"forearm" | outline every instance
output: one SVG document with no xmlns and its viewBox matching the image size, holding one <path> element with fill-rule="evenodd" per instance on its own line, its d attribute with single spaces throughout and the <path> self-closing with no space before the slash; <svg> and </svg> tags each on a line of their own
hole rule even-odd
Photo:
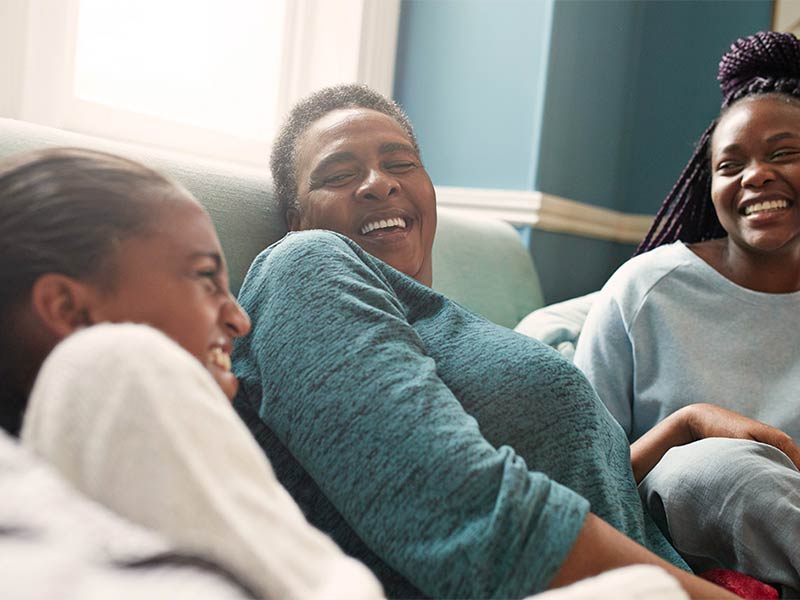
<svg viewBox="0 0 800 600">
<path fill-rule="evenodd" d="M 705 598 L 732 599 L 738 597 L 717 586 L 670 564 L 628 538 L 595 515 L 590 514 L 587 518 L 580 534 L 563 564 L 550 584 L 550 588 L 557 588 L 612 569 L 635 564 L 648 564 L 661 567 L 674 577 L 692 598 Z"/>
<path fill-rule="evenodd" d="M 685 406 L 659 423 L 631 446 L 631 462 L 636 482 L 640 482 L 659 461 L 670 448 L 706 438 L 712 437 L 733 438 L 753 440 L 774 446 L 786 454 L 794 464 L 800 468 L 800 449 L 790 436 L 776 428 L 714 405 L 701 403 Z"/>
</svg>

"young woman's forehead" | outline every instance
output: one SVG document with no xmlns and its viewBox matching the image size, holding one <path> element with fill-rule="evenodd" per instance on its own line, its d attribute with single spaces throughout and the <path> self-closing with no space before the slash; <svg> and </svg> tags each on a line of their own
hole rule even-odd
<svg viewBox="0 0 800 600">
<path fill-rule="evenodd" d="M 735 104 L 723 114 L 713 133 L 711 140 L 712 150 L 718 149 L 720 143 L 729 143 L 733 138 L 746 134 L 751 134 L 769 137 L 782 131 L 791 132 L 800 132 L 800 106 L 774 97 L 769 96 L 761 98 L 747 98 Z"/>
</svg>

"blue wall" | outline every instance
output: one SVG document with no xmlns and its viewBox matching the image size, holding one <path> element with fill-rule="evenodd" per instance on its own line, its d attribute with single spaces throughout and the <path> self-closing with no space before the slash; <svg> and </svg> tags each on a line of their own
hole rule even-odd
<svg viewBox="0 0 800 600">
<path fill-rule="evenodd" d="M 626 193 L 617 208 L 624 211 L 654 213 L 676 180 L 687 161 L 699 136 L 717 114 L 722 99 L 716 76 L 720 58 L 734 40 L 770 27 L 773 2 L 762 0 L 675 2 L 662 0 L 640 3 L 638 17 L 639 23 L 638 53 L 640 57 L 634 79 L 636 83 L 628 129 L 628 152 L 625 157 L 627 168 L 623 175 Z"/>
<path fill-rule="evenodd" d="M 542 147 L 534 189 L 581 201 L 608 207 L 621 195 L 624 184 L 621 157 L 624 150 L 624 133 L 630 112 L 631 94 L 634 84 L 630 75 L 636 59 L 635 43 L 636 33 L 635 5 L 626 1 L 574 1 L 556 2 L 547 84 L 540 92 L 546 97 L 541 139 Z"/>
<path fill-rule="evenodd" d="M 414 122 L 434 184 L 542 191 L 626 212 L 654 213 L 689 157 L 695 140 L 718 110 L 721 98 L 715 80 L 718 58 L 734 39 L 770 27 L 772 0 L 403 0 L 394 95 Z M 531 235 L 531 248 L 540 271 L 546 299 L 551 302 L 598 287 L 630 252 L 632 247 L 536 231 Z"/>
<path fill-rule="evenodd" d="M 402 2 L 394 96 L 407 111 L 417 132 L 426 165 L 435 183 L 441 185 L 515 189 L 530 189 L 538 158 L 541 114 L 551 16 L 552 0 L 414 0 Z"/>
</svg>

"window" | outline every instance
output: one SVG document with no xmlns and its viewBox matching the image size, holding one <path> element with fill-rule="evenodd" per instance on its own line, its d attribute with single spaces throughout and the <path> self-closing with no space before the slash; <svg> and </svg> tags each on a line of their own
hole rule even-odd
<svg viewBox="0 0 800 600">
<path fill-rule="evenodd" d="M 113 0 L 11 0 L 13 9 L 1 15 L 0 34 L 18 31 L 14 44 L 18 49 L 17 96 L 10 90 L 0 102 L 3 115 L 89 133 L 260 166 L 265 165 L 274 131 L 288 107 L 302 96 L 322 86 L 347 81 L 361 81 L 391 95 L 400 0 Z"/>
</svg>

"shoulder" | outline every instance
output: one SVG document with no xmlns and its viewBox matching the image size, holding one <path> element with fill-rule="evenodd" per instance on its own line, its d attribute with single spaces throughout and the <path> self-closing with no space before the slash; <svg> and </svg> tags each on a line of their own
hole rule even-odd
<svg viewBox="0 0 800 600">
<path fill-rule="evenodd" d="M 260 253 L 252 263 L 241 288 L 240 295 L 246 295 L 256 290 L 263 290 L 265 286 L 285 286 L 294 281 L 306 285 L 311 279 L 318 284 L 331 279 L 336 279 L 355 270 L 362 271 L 376 271 L 376 259 L 362 250 L 357 244 L 345 236 L 334 232 L 322 230 L 311 230 L 289 233 L 283 238 Z"/>
<path fill-rule="evenodd" d="M 101 365 L 127 364 L 129 358 L 140 364 L 154 358 L 157 363 L 166 356 L 173 361 L 175 353 L 192 358 L 183 348 L 161 331 L 145 324 L 129 323 L 101 323 L 81 330 L 67 337 L 57 345 L 45 361 L 55 360 L 62 355 L 70 356 L 70 363 L 78 362 L 91 364 L 96 369 Z"/>
<path fill-rule="evenodd" d="M 191 374 L 204 377 L 208 374 L 199 361 L 177 343 L 161 331 L 145 324 L 127 323 L 101 323 L 81 330 L 69 336 L 56 345 L 43 363 L 36 381 L 36 386 L 41 388 L 43 379 L 49 381 L 54 390 L 69 384 L 88 392 L 104 389 L 112 382 L 147 380 L 155 374 L 180 376 Z M 102 374 L 102 378 L 92 377 L 91 373 Z"/>
<path fill-rule="evenodd" d="M 609 279 L 594 302 L 590 313 L 591 321 L 605 322 L 609 319 L 617 320 L 621 318 L 627 328 L 631 326 L 641 308 L 655 289 L 669 283 L 673 276 L 692 264 L 691 253 L 681 242 L 659 247 L 630 259 L 620 267 Z"/>
<path fill-rule="evenodd" d="M 611 277 L 603 288 L 603 295 L 612 297 L 621 305 L 628 305 L 632 302 L 647 296 L 653 288 L 668 279 L 683 268 L 691 265 L 690 251 L 681 243 L 676 243 L 662 246 L 628 260 Z"/>
<path fill-rule="evenodd" d="M 290 232 L 283 238 L 262 252 L 256 261 L 260 259 L 274 264 L 288 261 L 294 263 L 301 258 L 313 258 L 321 260 L 340 259 L 344 257 L 360 257 L 363 252 L 354 241 L 341 234 L 324 230 L 310 230 L 308 231 Z"/>
</svg>

